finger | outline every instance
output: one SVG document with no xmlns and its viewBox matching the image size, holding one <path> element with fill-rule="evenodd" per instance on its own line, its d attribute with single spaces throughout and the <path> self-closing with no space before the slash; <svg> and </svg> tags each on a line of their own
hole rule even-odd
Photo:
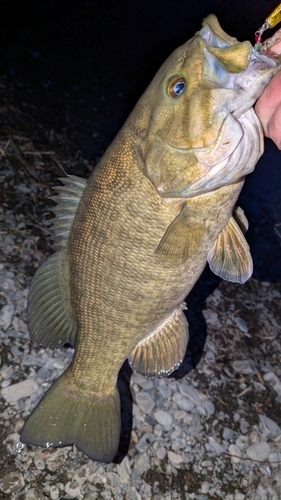
<svg viewBox="0 0 281 500">
<path fill-rule="evenodd" d="M 261 122 L 266 135 L 267 132 L 268 123 L 270 120 L 276 109 L 281 102 L 281 72 L 278 72 L 271 80 L 258 100 L 255 106 L 255 110 Z"/>
<path fill-rule="evenodd" d="M 276 43 L 268 49 L 269 52 L 275 55 L 280 55 L 281 53 L 281 41 L 278 41 L 280 42 Z"/>
<path fill-rule="evenodd" d="M 267 131 L 266 136 L 271 138 L 275 143 L 279 150 L 280 148 L 281 150 L 281 105 L 280 103 L 275 112 L 270 119 L 267 125 Z"/>
</svg>

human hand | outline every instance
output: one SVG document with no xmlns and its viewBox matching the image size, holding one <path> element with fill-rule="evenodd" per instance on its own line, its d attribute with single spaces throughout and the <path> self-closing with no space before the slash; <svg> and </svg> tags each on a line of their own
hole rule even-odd
<svg viewBox="0 0 281 500">
<path fill-rule="evenodd" d="M 257 101 L 255 107 L 255 111 L 262 124 L 265 136 L 271 138 L 279 149 L 281 150 L 281 72 L 278 72 L 272 79 L 267 86 L 262 94 Z M 280 55 L 281 51 L 281 41 L 270 48 L 270 52 L 276 54 Z"/>
</svg>

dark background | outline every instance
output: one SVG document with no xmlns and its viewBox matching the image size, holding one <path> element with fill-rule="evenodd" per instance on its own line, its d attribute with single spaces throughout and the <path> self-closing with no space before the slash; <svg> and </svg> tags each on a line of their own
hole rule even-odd
<svg viewBox="0 0 281 500">
<path fill-rule="evenodd" d="M 67 128 L 72 132 L 78 147 L 89 160 L 99 157 L 110 143 L 138 99 L 164 60 L 174 49 L 192 36 L 200 27 L 202 19 L 211 12 L 216 13 L 224 31 L 240 40 L 248 39 L 254 44 L 254 33 L 262 24 L 265 18 L 277 5 L 277 1 L 258 2 L 254 0 L 246 1 L 163 0 L 99 1 L 89 0 L 71 1 L 55 0 L 43 1 L 33 0 L 17 2 L 9 0 L 2 0 L 0 20 L 1 45 L 0 52 L 0 74 L 5 85 L 12 85 L 15 99 L 27 107 L 36 109 L 42 120 L 58 133 Z M 266 151 L 255 172 L 247 180 L 240 202 L 246 213 L 251 225 L 246 237 L 250 242 L 255 266 L 254 277 L 262 280 L 281 281 L 281 241 L 274 231 L 274 225 L 281 221 L 281 154 L 270 140 L 266 140 Z"/>
</svg>

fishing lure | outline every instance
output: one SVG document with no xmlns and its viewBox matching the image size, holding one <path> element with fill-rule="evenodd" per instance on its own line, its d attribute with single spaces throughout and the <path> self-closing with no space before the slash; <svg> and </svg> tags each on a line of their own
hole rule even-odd
<svg viewBox="0 0 281 500">
<path fill-rule="evenodd" d="M 262 51 L 266 50 L 270 47 L 276 43 L 281 40 L 281 28 L 269 39 L 264 42 L 261 41 L 262 36 L 265 31 L 274 27 L 281 21 L 281 2 L 266 19 L 262 26 L 255 33 L 255 44 L 254 49 L 258 51 Z"/>
</svg>

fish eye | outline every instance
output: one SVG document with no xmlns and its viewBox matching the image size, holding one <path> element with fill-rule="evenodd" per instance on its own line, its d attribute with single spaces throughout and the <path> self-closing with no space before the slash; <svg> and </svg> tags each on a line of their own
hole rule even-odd
<svg viewBox="0 0 281 500">
<path fill-rule="evenodd" d="M 173 78 L 169 83 L 167 91 L 169 96 L 173 98 L 177 98 L 180 94 L 181 95 L 184 90 L 185 86 L 185 80 L 182 78 Z"/>
</svg>

